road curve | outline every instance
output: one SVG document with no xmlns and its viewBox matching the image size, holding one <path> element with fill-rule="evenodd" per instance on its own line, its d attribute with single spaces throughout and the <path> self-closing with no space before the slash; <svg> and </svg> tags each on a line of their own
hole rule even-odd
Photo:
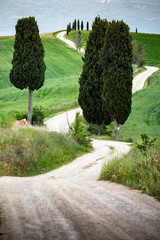
<svg viewBox="0 0 160 240">
<path fill-rule="evenodd" d="M 142 89 L 143 89 L 145 82 L 149 76 L 150 76 L 155 72 L 159 70 L 160 69 L 156 67 L 152 67 L 146 66 L 145 67 L 147 70 L 137 75 L 133 80 L 132 94 L 133 93 L 134 93 Z"/>
<path fill-rule="evenodd" d="M 66 31 L 63 31 L 57 34 L 57 38 L 61 40 L 66 43 L 69 47 L 77 50 L 76 46 L 74 42 L 69 40 L 65 38 L 64 37 L 65 33 L 66 35 Z M 82 48 L 81 47 L 79 51 L 83 53 L 85 53 L 85 50 Z"/>
<path fill-rule="evenodd" d="M 78 158 L 71 163 L 60 168 L 45 174 L 33 177 L 24 178 L 16 177 L 0 177 L 0 205 L 2 208 L 2 223 L 1 232 L 5 234 L 0 236 L 1 240 L 31 240 L 29 239 L 38 240 L 87 240 L 113 240 L 121 239 L 125 240 L 140 239 L 150 240 L 159 239 L 160 233 L 160 203 L 153 198 L 139 192 L 120 185 L 108 182 L 97 181 L 100 173 L 103 162 L 107 161 L 113 157 L 129 151 L 130 147 L 127 143 L 98 140 L 93 140 L 94 152 L 86 154 Z M 75 111 L 67 113 L 67 120 L 60 124 L 61 128 L 57 127 L 56 131 L 68 131 L 65 125 L 73 121 L 75 115 Z M 66 113 L 59 115 L 55 123 L 60 121 Z M 54 125 L 48 130 L 55 130 Z"/>
</svg>

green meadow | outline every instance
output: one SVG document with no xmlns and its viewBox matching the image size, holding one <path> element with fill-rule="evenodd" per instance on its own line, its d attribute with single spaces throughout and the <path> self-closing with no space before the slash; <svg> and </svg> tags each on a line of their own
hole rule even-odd
<svg viewBox="0 0 160 240">
<path fill-rule="evenodd" d="M 78 79 L 82 69 L 82 65 L 81 54 L 74 51 L 69 48 L 63 43 L 60 40 L 56 39 L 55 34 L 50 34 L 48 35 L 43 35 L 42 40 L 45 50 L 45 61 L 47 68 L 45 75 L 45 79 L 44 86 L 33 94 L 33 106 L 38 105 L 43 107 L 45 111 L 45 115 L 48 116 L 60 111 L 77 106 L 78 86 Z M 0 38 L 0 59 L 1 63 L 0 68 L 0 122 L 2 123 L 5 118 L 14 119 L 15 112 L 27 112 L 28 102 L 28 89 L 20 90 L 14 87 L 10 82 L 9 77 L 9 73 L 12 66 L 11 64 L 13 53 L 14 37 L 10 37 L 6 38 Z"/>
<path fill-rule="evenodd" d="M 69 48 L 62 42 L 56 38 L 56 33 L 52 34 L 42 34 L 42 40 L 45 50 L 45 62 L 47 66 L 46 74 L 46 79 L 42 88 L 37 91 L 34 91 L 33 100 L 33 105 L 43 106 L 46 117 L 52 116 L 57 113 L 65 110 L 73 108 L 78 106 L 77 98 L 79 89 L 78 80 L 82 70 L 82 64 L 81 54 Z M 131 140 L 138 137 L 141 133 L 145 132 L 150 136 L 160 136 L 160 97 L 159 99 L 160 91 L 160 71 L 157 71 L 148 81 L 148 86 L 144 89 L 133 95 L 132 102 L 132 111 L 126 123 L 122 126 L 120 126 L 120 132 L 119 136 L 121 140 Z M 0 125 L 4 127 L 7 126 L 14 121 L 17 112 L 26 113 L 28 105 L 28 89 L 20 90 L 11 85 L 9 78 L 9 73 L 12 66 L 11 64 L 13 53 L 14 37 L 0 37 L 0 59 L 1 63 L 0 68 Z M 132 39 L 138 41 L 143 45 L 146 56 L 146 66 L 155 66 L 160 67 L 160 35 L 156 34 L 151 34 L 131 33 Z M 88 31 L 82 32 L 83 46 L 85 46 L 89 35 Z M 68 38 L 75 39 L 77 32 L 71 32 Z"/>
</svg>

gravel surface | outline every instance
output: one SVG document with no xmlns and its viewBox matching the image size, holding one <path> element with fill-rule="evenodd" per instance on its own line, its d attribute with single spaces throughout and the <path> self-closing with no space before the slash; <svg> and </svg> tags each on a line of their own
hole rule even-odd
<svg viewBox="0 0 160 240">
<path fill-rule="evenodd" d="M 87 239 L 92 240 L 127 239 L 134 239 L 149 240 L 160 239 L 160 203 L 153 198 L 139 192 L 120 185 L 108 182 L 97 181 L 103 162 L 127 152 L 131 149 L 128 143 L 98 140 L 93 140 L 94 151 L 76 159 L 71 163 L 51 172 L 38 176 L 25 178 L 15 177 L 0 177 L 0 205 L 2 208 L 2 223 L 1 232 L 5 234 L 0 236 L 1 240 L 46 240 L 68 240 L 83 240 Z M 46 122 L 48 129 L 65 132 L 68 131 L 68 122 L 72 122 L 77 110 L 74 110 L 57 116 Z"/>
</svg>

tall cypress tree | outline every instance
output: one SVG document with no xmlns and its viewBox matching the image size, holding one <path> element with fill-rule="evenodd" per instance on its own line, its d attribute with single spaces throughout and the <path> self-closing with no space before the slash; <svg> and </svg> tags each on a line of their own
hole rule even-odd
<svg viewBox="0 0 160 240">
<path fill-rule="evenodd" d="M 87 22 L 86 26 L 86 30 L 89 31 L 89 22 Z"/>
<path fill-rule="evenodd" d="M 92 30 L 89 36 L 85 53 L 83 60 L 84 62 L 83 66 L 83 70 L 79 80 L 80 87 L 79 92 L 79 96 L 78 100 L 81 107 L 83 111 L 84 118 L 90 123 L 95 123 L 93 124 L 101 125 L 104 121 L 104 123 L 109 124 L 110 123 L 110 119 L 102 110 L 102 99 L 101 99 L 103 87 L 103 80 L 102 76 L 103 68 L 100 62 L 100 55 L 102 46 L 103 46 L 106 29 L 108 24 L 107 20 L 101 20 L 99 16 L 97 17 L 96 17 L 92 27 Z"/>
<path fill-rule="evenodd" d="M 77 27 L 78 32 L 80 29 L 80 22 L 78 18 Z"/>
<path fill-rule="evenodd" d="M 84 25 L 82 20 L 81 23 L 81 31 L 83 31 Z"/>
<path fill-rule="evenodd" d="M 67 25 L 67 37 L 69 33 L 69 25 Z"/>
<path fill-rule="evenodd" d="M 74 29 L 76 32 L 77 23 L 76 22 L 76 18 L 74 21 Z"/>
<path fill-rule="evenodd" d="M 32 101 L 33 91 L 38 89 L 42 87 L 45 79 L 45 74 L 46 66 L 44 62 L 44 50 L 39 34 L 39 30 L 37 24 L 34 17 L 30 17 L 28 18 L 23 18 L 18 20 L 16 27 L 16 34 L 14 46 L 14 50 L 12 64 L 12 68 L 10 72 L 10 80 L 13 85 L 21 90 L 27 88 L 29 89 L 28 116 L 28 121 L 31 122 L 32 120 Z"/>
<path fill-rule="evenodd" d="M 103 71 L 104 83 L 103 95 L 104 103 L 103 108 L 108 112 L 111 118 L 115 122 L 114 138 L 117 139 L 118 137 L 119 124 L 124 124 L 128 117 L 131 111 L 132 87 L 133 72 L 132 67 L 132 49 L 131 38 L 129 32 L 129 26 L 122 21 L 112 21 L 109 25 L 105 36 L 104 45 L 102 53 L 102 57 L 104 66 L 104 73 Z"/>
</svg>

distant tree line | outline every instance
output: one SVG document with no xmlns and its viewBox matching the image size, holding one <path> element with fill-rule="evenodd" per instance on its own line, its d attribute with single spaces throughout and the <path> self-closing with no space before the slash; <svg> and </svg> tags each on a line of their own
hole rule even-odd
<svg viewBox="0 0 160 240">
<path fill-rule="evenodd" d="M 83 20 L 81 21 L 78 19 L 77 21 L 76 19 L 72 22 L 74 23 L 71 23 L 67 24 L 67 34 L 68 36 L 69 32 L 78 30 L 79 32 L 80 30 L 83 31 L 84 29 L 84 24 Z M 89 23 L 87 20 L 86 26 L 86 30 L 89 31 Z"/>
</svg>

